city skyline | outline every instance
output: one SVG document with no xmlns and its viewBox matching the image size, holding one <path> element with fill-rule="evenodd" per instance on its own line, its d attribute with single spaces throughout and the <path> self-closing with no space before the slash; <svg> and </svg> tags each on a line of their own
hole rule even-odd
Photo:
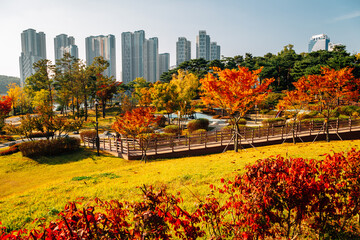
<svg viewBox="0 0 360 240">
<path fill-rule="evenodd" d="M 276 0 L 271 2 L 263 0 L 256 1 L 230 0 L 220 2 L 199 0 L 195 1 L 171 1 L 155 0 L 150 2 L 143 0 L 134 2 L 106 0 L 101 2 L 91 0 L 67 1 L 51 1 L 37 0 L 30 2 L 22 0 L 1 2 L 1 18 L 6 36 L 0 40 L 1 64 L 0 74 L 19 77 L 19 55 L 21 51 L 20 33 L 25 30 L 31 28 L 46 34 L 47 49 L 47 58 L 54 62 L 54 50 L 53 39 L 60 34 L 66 34 L 75 38 L 79 51 L 79 58 L 85 60 L 85 37 L 112 34 L 116 37 L 117 78 L 119 79 L 121 68 L 121 33 L 128 31 L 132 32 L 142 29 L 150 36 L 156 36 L 159 40 L 159 53 L 165 52 L 170 53 L 170 66 L 176 65 L 176 43 L 179 37 L 184 37 L 193 43 L 191 56 L 195 56 L 195 44 L 199 30 L 206 30 L 211 37 L 221 48 L 221 55 L 228 57 L 250 53 L 254 56 L 262 56 L 269 52 L 276 54 L 282 50 L 285 45 L 292 44 L 297 53 L 308 52 L 308 43 L 311 36 L 323 33 L 331 37 L 331 42 L 344 44 L 349 52 L 353 54 L 360 51 L 360 34 L 358 30 L 360 26 L 360 2 L 351 0 L 345 2 L 332 0 L 328 1 L 320 0 L 315 2 L 307 0 L 303 1 L 296 1 Z M 106 5 L 106 11 L 101 10 Z"/>
</svg>

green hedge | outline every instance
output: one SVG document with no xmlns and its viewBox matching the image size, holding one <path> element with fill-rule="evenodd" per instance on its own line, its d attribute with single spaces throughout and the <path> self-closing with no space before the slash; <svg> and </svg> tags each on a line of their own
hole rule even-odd
<svg viewBox="0 0 360 240">
<path fill-rule="evenodd" d="M 209 125 L 209 120 L 204 118 L 200 118 L 195 120 L 190 121 L 187 125 L 187 129 L 188 129 L 190 133 L 199 129 L 203 129 L 207 130 Z"/>
<path fill-rule="evenodd" d="M 180 129 L 178 125 L 169 125 L 165 127 L 164 130 L 165 133 L 174 134 L 180 134 Z"/>
<path fill-rule="evenodd" d="M 49 140 L 47 140 L 31 141 L 22 143 L 19 145 L 19 149 L 24 157 L 29 157 L 52 156 L 58 155 L 75 151 L 79 149 L 80 145 L 80 139 L 76 138 L 68 137 L 64 137 L 66 138 L 61 138 Z"/>
<path fill-rule="evenodd" d="M 285 120 L 286 122 L 285 118 L 268 118 L 270 119 L 266 119 L 262 121 L 262 125 L 265 126 L 277 125 L 281 125 L 285 124 Z"/>
</svg>

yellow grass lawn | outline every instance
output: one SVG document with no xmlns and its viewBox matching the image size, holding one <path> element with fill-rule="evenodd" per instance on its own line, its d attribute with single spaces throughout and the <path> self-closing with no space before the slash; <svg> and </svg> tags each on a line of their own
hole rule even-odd
<svg viewBox="0 0 360 240">
<path fill-rule="evenodd" d="M 118 199 L 132 201 L 140 199 L 139 190 L 135 187 L 145 185 L 167 186 L 170 192 L 180 191 L 184 201 L 184 207 L 190 209 L 198 202 L 197 198 L 203 199 L 209 192 L 209 184 L 220 185 L 220 179 L 224 177 L 230 179 L 247 164 L 252 163 L 259 159 L 279 154 L 285 156 L 322 159 L 321 154 L 349 150 L 353 147 L 359 149 L 360 140 L 349 141 L 317 142 L 313 144 L 308 143 L 286 144 L 243 150 L 237 154 L 231 151 L 221 154 L 216 154 L 203 156 L 172 159 L 162 159 L 145 163 L 137 161 L 129 161 L 103 153 L 99 158 L 90 150 L 86 149 L 72 154 L 49 158 L 43 158 L 35 160 L 24 157 L 20 153 L 0 157 L 0 222 L 11 229 L 22 227 L 30 227 L 33 219 L 42 217 L 52 220 L 68 201 L 74 201 L 80 197 L 84 197 L 84 202 L 97 197 L 105 200 Z"/>
</svg>

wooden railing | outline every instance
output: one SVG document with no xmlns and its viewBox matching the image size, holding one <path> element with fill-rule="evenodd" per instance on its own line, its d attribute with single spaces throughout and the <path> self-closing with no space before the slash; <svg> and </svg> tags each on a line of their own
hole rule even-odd
<svg viewBox="0 0 360 240">
<path fill-rule="evenodd" d="M 167 152 L 172 153 L 197 149 L 224 146 L 234 144 L 232 130 L 224 131 L 215 131 L 192 134 L 188 136 L 168 136 L 159 138 L 155 138 L 146 143 L 146 148 L 141 143 L 139 139 L 125 138 L 100 138 L 100 149 L 119 153 L 128 157 L 134 155 L 142 155 L 145 148 L 147 155 L 155 155 Z M 293 138 L 293 130 L 295 137 L 309 136 L 323 134 L 325 131 L 325 122 L 307 121 L 309 122 L 301 122 L 294 124 L 287 124 L 279 126 L 273 125 L 269 127 L 241 127 L 239 133 L 238 144 L 252 144 L 255 142 L 268 142 L 277 139 L 282 141 Z M 349 132 L 360 127 L 360 120 L 353 120 L 350 118 L 343 120 L 333 120 L 329 121 L 329 133 Z M 96 143 L 94 138 L 84 138 L 84 145 L 92 148 L 96 148 Z"/>
</svg>

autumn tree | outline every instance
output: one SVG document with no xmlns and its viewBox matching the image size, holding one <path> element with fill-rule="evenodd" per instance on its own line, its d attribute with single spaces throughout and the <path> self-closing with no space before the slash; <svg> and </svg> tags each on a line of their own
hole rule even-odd
<svg viewBox="0 0 360 240">
<path fill-rule="evenodd" d="M 8 85 L 8 89 L 7 94 L 11 99 L 12 104 L 13 114 L 15 117 L 16 113 L 16 109 L 18 106 L 19 100 L 23 92 L 20 86 L 15 83 L 12 83 Z"/>
<path fill-rule="evenodd" d="M 0 100 L 0 128 L 1 130 L 4 125 L 4 120 L 7 115 L 8 115 L 11 110 L 12 104 L 12 99 L 8 96 L 2 96 Z"/>
<path fill-rule="evenodd" d="M 181 119 L 181 116 L 189 113 L 188 109 L 192 107 L 191 103 L 193 99 L 197 96 L 197 92 L 199 87 L 199 81 L 195 74 L 179 69 L 177 73 L 173 75 L 172 79 L 170 82 L 171 85 L 175 86 L 175 94 L 177 103 L 179 108 L 180 114 L 179 118 Z"/>
<path fill-rule="evenodd" d="M 240 119 L 244 117 L 247 112 L 264 99 L 267 94 L 267 88 L 275 79 L 263 79 L 261 83 L 259 81 L 259 75 L 262 69 L 251 71 L 244 67 L 238 67 L 238 69 L 232 69 L 234 70 L 227 69 L 221 70 L 215 67 L 213 73 L 208 73 L 205 78 L 200 80 L 201 86 L 201 93 L 203 102 L 217 108 L 225 109 L 231 117 L 235 130 L 234 141 L 234 148 L 237 153 L 238 149 L 239 125 Z"/>
<path fill-rule="evenodd" d="M 297 121 L 297 118 L 299 114 L 304 108 L 306 104 L 309 100 L 308 96 L 303 94 L 300 94 L 298 90 L 293 90 L 291 91 L 286 91 L 285 93 L 286 95 L 279 102 L 277 106 L 277 107 L 279 111 L 288 110 L 292 110 L 293 121 L 292 134 L 293 141 L 294 145 L 296 143 L 295 138 L 295 125 Z"/>
<path fill-rule="evenodd" d="M 352 72 L 353 68 L 343 68 L 339 70 L 331 69 L 326 67 L 322 67 L 322 72 L 318 75 L 310 75 L 300 78 L 294 85 L 298 93 L 302 98 L 307 100 L 307 108 L 311 108 L 314 103 L 321 111 L 325 118 L 325 124 L 326 140 L 329 141 L 329 121 L 333 110 L 335 110 L 339 105 L 346 104 L 351 100 L 359 100 L 360 79 L 353 76 Z"/>
<path fill-rule="evenodd" d="M 97 77 L 97 87 L 96 96 L 99 100 L 100 99 L 102 107 L 102 112 L 103 118 L 105 118 L 105 114 L 106 102 L 111 99 L 112 99 L 113 95 L 117 92 L 117 87 L 119 83 L 116 82 L 112 77 L 108 77 L 104 75 L 100 74 L 98 74 Z"/>
<path fill-rule="evenodd" d="M 117 117 L 116 120 L 112 126 L 112 129 L 126 137 L 130 137 L 138 140 L 139 144 L 143 151 L 143 160 L 147 161 L 146 160 L 146 149 L 147 151 L 149 141 L 154 137 L 154 129 L 161 118 L 154 116 L 155 108 L 151 107 L 139 107 L 127 112 L 121 116 Z"/>
<path fill-rule="evenodd" d="M 165 82 L 156 82 L 151 89 L 151 96 L 153 105 L 156 107 L 157 111 L 166 111 L 167 115 L 168 115 L 168 119 L 170 119 L 170 114 L 174 112 L 178 109 L 177 95 L 176 92 L 176 85 Z"/>
</svg>

